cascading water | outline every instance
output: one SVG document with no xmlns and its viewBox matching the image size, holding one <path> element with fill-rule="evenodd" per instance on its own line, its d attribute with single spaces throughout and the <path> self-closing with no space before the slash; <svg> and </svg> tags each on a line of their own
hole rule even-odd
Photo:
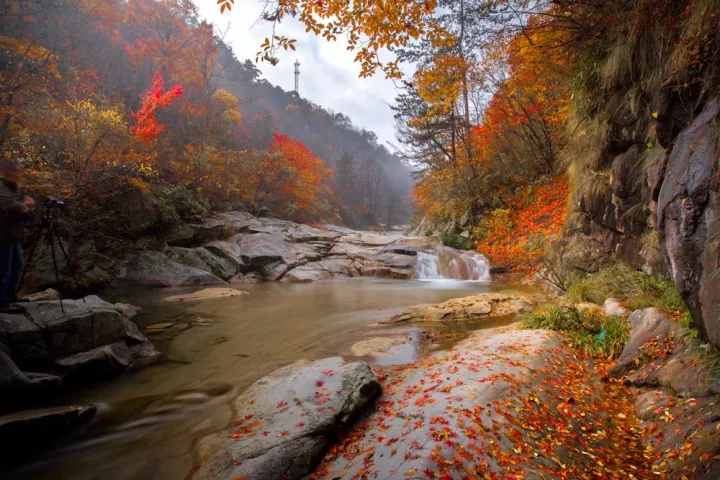
<svg viewBox="0 0 720 480">
<path fill-rule="evenodd" d="M 435 252 L 418 252 L 414 278 L 423 280 L 438 279 L 447 279 L 481 281 L 490 281 L 489 271 L 490 267 L 488 261 L 483 255 L 470 251 L 461 251 L 445 246 L 439 246 Z"/>
<path fill-rule="evenodd" d="M 415 279 L 441 279 L 438 268 L 438 256 L 434 253 L 427 253 L 422 251 L 418 251 L 417 256 L 417 261 L 415 269 Z"/>
</svg>

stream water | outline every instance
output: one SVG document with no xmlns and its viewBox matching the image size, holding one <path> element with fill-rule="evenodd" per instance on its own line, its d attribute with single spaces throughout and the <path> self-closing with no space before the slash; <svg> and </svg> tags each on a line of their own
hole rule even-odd
<svg viewBox="0 0 720 480">
<path fill-rule="evenodd" d="M 193 442 L 208 433 L 222 428 L 230 422 L 232 414 L 229 403 L 237 393 L 271 371 L 300 359 L 315 359 L 337 355 L 352 358 L 350 347 L 358 341 L 380 336 L 403 336 L 406 342 L 393 348 L 387 356 L 366 359 L 372 363 L 397 364 L 411 362 L 428 351 L 419 329 L 408 326 L 377 326 L 377 322 L 390 317 L 411 305 L 444 301 L 453 298 L 490 291 L 500 287 L 481 282 L 439 281 L 405 281 L 362 278 L 311 284 L 265 284 L 240 286 L 248 295 L 189 303 L 168 303 L 161 299 L 189 290 L 168 289 L 115 294 L 114 301 L 125 301 L 144 307 L 136 321 L 142 327 L 162 323 L 172 323 L 170 327 L 149 336 L 167 359 L 161 363 L 101 384 L 92 385 L 55 399 L 57 404 L 94 403 L 100 408 L 92 422 L 36 461 L 9 472 L 7 478 L 128 479 L 181 479 L 187 477 L 198 460 L 193 457 Z M 466 325 L 464 329 L 480 328 Z"/>
</svg>

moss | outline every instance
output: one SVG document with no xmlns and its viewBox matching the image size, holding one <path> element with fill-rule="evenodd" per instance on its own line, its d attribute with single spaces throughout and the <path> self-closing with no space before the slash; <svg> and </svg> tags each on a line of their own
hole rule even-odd
<svg viewBox="0 0 720 480">
<path fill-rule="evenodd" d="M 448 232 L 443 232 L 440 237 L 441 243 L 446 246 L 461 250 L 470 250 L 474 248 L 474 242 L 468 238 L 463 237 L 457 234 Z"/>
<path fill-rule="evenodd" d="M 687 307 L 672 281 L 668 279 L 660 279 L 635 269 L 624 263 L 617 263 L 571 286 L 566 293 L 568 300 L 575 303 L 584 302 L 590 302 L 600 305 L 608 298 L 617 298 L 631 310 L 649 307 L 656 307 L 672 312 L 687 312 Z"/>
<path fill-rule="evenodd" d="M 575 309 L 551 304 L 536 310 L 529 314 L 523 319 L 523 323 L 526 328 L 538 328 L 564 332 L 572 345 L 591 355 L 613 358 L 619 355 L 624 346 L 629 334 L 629 327 L 625 319 L 618 317 L 609 317 L 605 315 L 598 309 L 587 309 L 582 311 Z"/>
</svg>

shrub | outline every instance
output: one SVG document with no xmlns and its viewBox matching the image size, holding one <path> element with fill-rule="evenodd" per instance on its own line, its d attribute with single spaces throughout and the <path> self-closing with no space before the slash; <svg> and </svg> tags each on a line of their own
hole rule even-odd
<svg viewBox="0 0 720 480">
<path fill-rule="evenodd" d="M 449 232 L 443 232 L 440 237 L 441 243 L 446 246 L 461 250 L 470 250 L 474 248 L 474 243 L 471 239 L 463 237 L 457 234 Z"/>
<path fill-rule="evenodd" d="M 208 213 L 210 209 L 209 201 L 204 197 L 183 186 L 171 185 L 161 187 L 158 198 L 160 213 L 160 222 L 162 226 L 168 228 L 183 222 L 197 222 L 202 220 Z"/>
<path fill-rule="evenodd" d="M 658 278 L 635 269 L 624 263 L 617 263 L 571 286 L 566 293 L 567 298 L 571 303 L 587 302 L 601 304 L 608 298 L 617 298 L 629 308 L 633 310 L 648 307 L 656 307 L 672 312 L 686 312 L 687 308 L 682 298 L 671 280 Z"/>
<path fill-rule="evenodd" d="M 523 323 L 526 328 L 538 328 L 564 332 L 572 345 L 591 355 L 613 358 L 619 355 L 627 340 L 629 333 L 629 327 L 626 320 L 620 317 L 609 317 L 605 315 L 598 309 L 579 310 L 571 307 L 564 307 L 556 305 L 548 305 L 532 312 L 523 319 Z"/>
</svg>

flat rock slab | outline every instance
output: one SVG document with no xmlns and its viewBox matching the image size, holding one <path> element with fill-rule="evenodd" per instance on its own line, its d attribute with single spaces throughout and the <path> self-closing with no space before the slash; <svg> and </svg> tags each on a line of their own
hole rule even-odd
<svg viewBox="0 0 720 480">
<path fill-rule="evenodd" d="M 354 344 L 350 349 L 352 354 L 359 357 L 364 357 L 370 355 L 381 355 L 385 353 L 394 346 L 402 344 L 406 342 L 408 338 L 402 337 L 378 337 L 360 341 Z"/>
<path fill-rule="evenodd" d="M 333 447 L 311 479 L 346 479 L 369 478 L 389 479 L 542 478 L 629 478 L 627 470 L 641 476 L 647 473 L 640 465 L 627 466 L 628 459 L 609 455 L 605 449 L 617 443 L 621 451 L 644 452 L 639 440 L 633 448 L 627 448 L 611 421 L 627 414 L 612 410 L 616 402 L 609 402 L 610 410 L 597 408 L 605 395 L 599 376 L 590 363 L 576 358 L 574 351 L 564 346 L 562 335 L 542 330 L 520 330 L 507 328 L 479 331 L 449 351 L 436 353 L 408 366 L 384 370 L 383 394 L 370 416 L 342 437 L 341 443 Z M 633 406 L 628 400 L 623 411 L 632 414 Z M 606 463 L 598 466 L 599 457 Z"/>
<path fill-rule="evenodd" d="M 199 442 L 198 453 L 202 461 L 195 474 L 194 479 L 234 479 L 239 478 L 263 480 L 298 479 L 310 474 L 340 430 L 358 417 L 381 392 L 380 384 L 365 362 L 345 362 L 339 358 L 330 358 L 314 362 L 300 361 L 280 369 L 257 382 L 234 401 L 236 420 L 232 428 L 206 437 Z"/>
<path fill-rule="evenodd" d="M 209 289 L 205 289 L 189 294 L 177 295 L 164 298 L 164 301 L 172 302 L 187 301 L 198 301 L 247 295 L 249 292 L 228 288 L 213 288 Z"/>
<path fill-rule="evenodd" d="M 448 322 L 480 320 L 484 318 L 513 315 L 527 311 L 535 301 L 531 296 L 518 294 L 488 293 L 450 300 L 439 304 L 426 304 L 414 306 L 388 320 L 379 322 L 385 324 L 405 322 Z"/>
</svg>

